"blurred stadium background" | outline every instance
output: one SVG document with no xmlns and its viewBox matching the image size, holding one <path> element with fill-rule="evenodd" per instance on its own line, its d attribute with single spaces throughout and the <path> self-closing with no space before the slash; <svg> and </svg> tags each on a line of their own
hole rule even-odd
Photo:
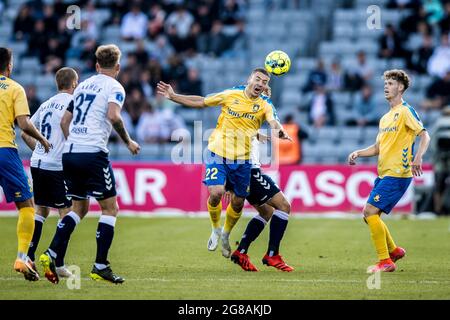
<svg viewBox="0 0 450 320">
<path fill-rule="evenodd" d="M 404 97 L 418 112 L 432 136 L 432 146 L 425 158 L 427 172 L 424 186 L 416 187 L 402 207 L 404 211 L 449 213 L 450 101 L 450 1 L 440 0 L 210 0 L 194 1 L 172 0 L 93 0 L 89 1 L 35 0 L 0 0 L 0 45 L 12 48 L 16 57 L 13 78 L 25 87 L 32 112 L 55 92 L 54 72 L 62 66 L 75 67 L 83 80 L 95 72 L 95 49 L 99 44 L 116 43 L 123 52 L 121 73 L 119 79 L 126 89 L 127 95 L 123 115 L 131 134 L 143 147 L 135 166 L 166 171 L 177 142 L 170 138 L 175 130 L 184 129 L 194 137 L 194 121 L 201 120 L 203 130 L 215 127 L 219 109 L 195 110 L 172 104 L 155 95 L 158 80 L 169 82 L 181 93 L 203 95 L 244 83 L 252 68 L 262 66 L 266 55 L 272 50 L 279 49 L 288 53 L 292 61 L 291 71 L 286 75 L 272 80 L 273 100 L 282 122 L 295 123 L 300 130 L 301 155 L 288 166 L 282 166 L 278 172 L 282 188 L 291 186 L 303 203 L 298 205 L 296 211 L 326 211 L 340 209 L 358 212 L 368 193 L 369 186 L 374 177 L 376 158 L 362 159 L 363 167 L 350 169 L 344 164 L 350 151 L 373 144 L 377 134 L 377 120 L 388 108 L 384 98 L 382 74 L 388 68 L 405 68 L 412 77 L 412 86 Z M 129 178 L 128 163 L 122 164 L 133 200 L 121 198 L 122 204 L 135 201 L 145 211 L 144 202 L 153 201 L 152 210 L 167 206 L 189 211 L 205 204 L 171 206 L 150 192 L 135 196 L 141 179 L 158 180 L 157 176 L 150 174 L 142 179 L 134 167 L 134 177 Z M 194 176 L 186 174 L 186 167 L 165 174 L 161 181 L 179 195 L 195 184 L 200 186 L 201 170 L 196 167 L 197 180 L 187 183 Z M 121 161 L 132 160 L 125 146 L 113 135 L 110 143 L 111 159 Z M 74 4 L 81 8 L 81 30 L 67 29 L 67 7 Z M 307 172 L 316 204 L 309 207 L 305 202 L 308 192 L 295 184 L 305 183 L 299 170 Z M 29 159 L 30 152 L 19 137 L 19 151 L 24 160 Z M 189 197 L 205 198 L 205 190 L 196 185 Z M 357 180 L 364 185 L 354 187 L 359 200 L 353 202 L 350 181 Z M 321 173 L 327 170 L 336 173 L 325 177 L 326 183 L 317 182 Z M 359 170 L 372 173 L 361 178 L 355 174 Z M 343 186 L 339 192 L 328 186 L 333 183 Z M 339 199 L 341 191 L 345 193 L 346 200 Z M 339 206 L 345 201 L 350 203 L 346 206 Z M 0 206 L 7 208 L 6 204 L 0 201 Z"/>
</svg>

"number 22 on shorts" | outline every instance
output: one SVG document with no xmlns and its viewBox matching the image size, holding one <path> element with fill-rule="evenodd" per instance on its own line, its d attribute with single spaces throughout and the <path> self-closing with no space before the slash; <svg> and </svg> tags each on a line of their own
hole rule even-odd
<svg viewBox="0 0 450 320">
<path fill-rule="evenodd" d="M 217 179 L 217 177 L 218 169 L 216 168 L 211 168 L 213 169 L 207 168 L 206 172 L 206 176 L 205 180 L 213 180 Z"/>
</svg>

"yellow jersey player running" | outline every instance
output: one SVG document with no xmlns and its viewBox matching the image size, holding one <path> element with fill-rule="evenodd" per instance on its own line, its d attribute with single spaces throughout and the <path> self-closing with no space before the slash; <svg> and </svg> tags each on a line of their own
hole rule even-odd
<svg viewBox="0 0 450 320">
<path fill-rule="evenodd" d="M 14 264 L 14 269 L 18 272 L 23 273 L 25 278 L 30 281 L 35 281 L 39 280 L 39 276 L 33 265 L 27 255 L 28 249 L 33 235 L 34 227 L 34 217 L 35 213 L 32 188 L 24 170 L 23 166 L 18 154 L 15 138 L 14 121 L 16 120 L 19 127 L 26 133 L 40 142 L 46 153 L 50 151 L 50 144 L 36 128 L 34 127 L 29 118 L 30 113 L 25 92 L 22 86 L 10 79 L 13 67 L 13 58 L 12 51 L 7 48 L 0 48 L 0 185 L 3 189 L 7 202 L 14 202 L 19 211 L 19 217 L 17 226 L 18 248 L 18 253 L 17 258 Z"/>
<path fill-rule="evenodd" d="M 229 234 L 241 216 L 245 199 L 249 194 L 251 166 L 250 155 L 252 138 L 256 136 L 258 130 L 266 120 L 272 129 L 279 131 L 279 138 L 290 139 L 277 120 L 276 111 L 270 99 L 262 94 L 268 87 L 270 76 L 266 70 L 258 68 L 251 73 L 245 86 L 238 86 L 206 97 L 198 96 L 188 96 L 175 93 L 170 85 L 160 81 L 157 87 L 158 93 L 175 102 L 186 106 L 200 108 L 212 106 L 222 106 L 222 111 L 218 119 L 217 125 L 208 142 L 208 153 L 205 160 L 206 164 L 206 174 L 204 182 L 208 186 L 209 196 L 207 204 L 213 229 L 207 245 L 209 251 L 215 251 L 220 239 L 222 243 L 222 255 L 228 259 L 231 254 L 231 248 L 229 242 Z M 233 193 L 231 201 L 226 210 L 226 217 L 223 230 L 220 226 L 220 218 L 222 207 L 221 199 L 225 192 L 225 184 L 228 180 L 233 186 Z"/>
<path fill-rule="evenodd" d="M 410 85 L 410 80 L 407 74 L 401 70 L 389 70 L 384 73 L 384 90 L 385 96 L 390 106 L 390 110 L 380 119 L 379 132 L 375 144 L 365 149 L 355 151 L 348 156 L 349 165 L 354 165 L 357 158 L 362 157 L 378 156 L 378 173 L 379 177 L 375 180 L 374 187 L 364 208 L 364 218 L 370 229 L 372 240 L 375 246 L 379 261 L 375 267 L 369 268 L 368 272 L 392 272 L 396 270 L 395 262 L 405 256 L 406 252 L 403 248 L 397 247 L 387 227 L 380 217 L 382 212 L 388 214 L 405 193 L 412 180 L 412 176 L 420 176 L 422 172 L 422 158 L 428 147 L 430 138 L 415 110 L 401 98 Z M 417 136 L 421 137 L 416 155 L 414 155 L 414 143 Z"/>
</svg>

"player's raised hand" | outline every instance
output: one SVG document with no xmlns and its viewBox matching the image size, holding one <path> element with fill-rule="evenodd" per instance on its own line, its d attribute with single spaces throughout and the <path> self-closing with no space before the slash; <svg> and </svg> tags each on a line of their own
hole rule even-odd
<svg viewBox="0 0 450 320">
<path fill-rule="evenodd" d="M 50 151 L 51 147 L 51 145 L 49 141 L 45 138 L 44 138 L 40 141 L 39 141 L 43 147 L 45 151 L 45 153 L 48 153 Z"/>
<path fill-rule="evenodd" d="M 422 165 L 422 158 L 415 158 L 413 162 L 411 164 L 411 168 L 413 176 L 417 176 L 417 177 L 422 175 L 423 174 Z"/>
<path fill-rule="evenodd" d="M 351 153 L 348 157 L 348 164 L 350 165 L 354 165 L 356 164 L 356 160 L 359 156 L 357 151 L 355 151 Z"/>
<path fill-rule="evenodd" d="M 271 96 L 271 90 L 270 86 L 267 86 L 265 90 L 264 89 L 263 94 L 270 98 Z"/>
<path fill-rule="evenodd" d="M 157 85 L 157 93 L 167 98 L 167 99 L 171 99 L 174 94 L 174 91 L 171 85 L 166 83 L 162 81 L 159 81 Z"/>
<path fill-rule="evenodd" d="M 133 140 L 130 140 L 130 141 L 127 146 L 132 155 L 137 155 L 140 151 L 141 148 L 139 144 Z"/>
</svg>

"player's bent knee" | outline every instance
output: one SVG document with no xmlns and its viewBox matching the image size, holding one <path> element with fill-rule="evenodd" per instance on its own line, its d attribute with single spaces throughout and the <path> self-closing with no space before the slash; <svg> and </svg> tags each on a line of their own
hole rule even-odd
<svg viewBox="0 0 450 320">
<path fill-rule="evenodd" d="M 290 214 L 291 209 L 291 205 L 285 200 L 283 200 L 283 201 L 277 209 L 286 213 Z"/>
<path fill-rule="evenodd" d="M 363 211 L 364 218 L 366 218 L 370 216 L 376 215 L 380 215 L 381 214 L 381 210 L 372 205 L 367 203 L 364 208 Z"/>
<path fill-rule="evenodd" d="M 224 190 L 223 186 L 215 186 L 209 188 L 209 194 L 210 192 L 209 200 L 210 204 L 214 206 L 218 205 L 218 204 L 221 200 L 225 192 L 225 188 Z"/>
</svg>

